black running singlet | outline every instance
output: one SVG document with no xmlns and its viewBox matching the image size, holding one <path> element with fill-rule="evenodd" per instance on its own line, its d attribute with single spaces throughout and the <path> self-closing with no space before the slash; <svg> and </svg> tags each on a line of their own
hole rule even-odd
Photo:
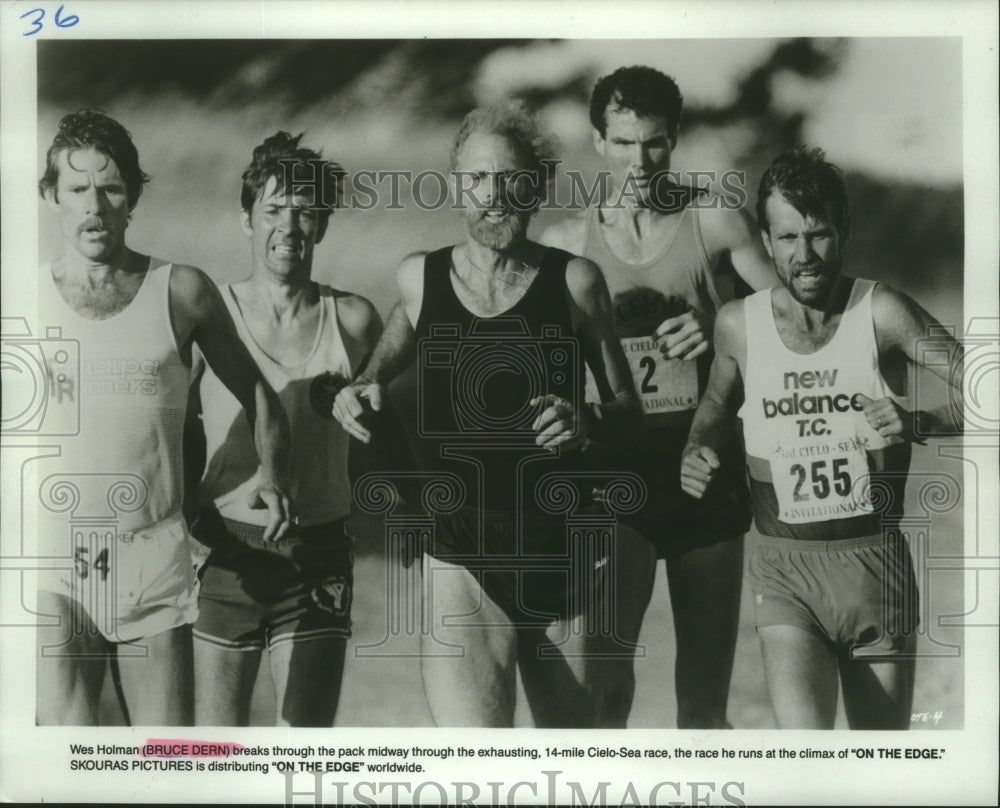
<svg viewBox="0 0 1000 808">
<path fill-rule="evenodd" d="M 498 316 L 480 317 L 467 310 L 456 295 L 450 278 L 452 246 L 428 254 L 425 260 L 423 300 L 416 328 L 417 350 L 417 453 L 424 468 L 457 474 L 466 487 L 465 505 L 492 510 L 526 512 L 538 511 L 538 486 L 547 475 L 568 469 L 576 462 L 572 452 L 563 457 L 536 445 L 532 425 L 544 406 L 528 404 L 534 397 L 552 394 L 584 407 L 585 365 L 582 349 L 573 331 L 565 275 L 570 253 L 548 248 L 532 282 L 518 302 Z"/>
</svg>

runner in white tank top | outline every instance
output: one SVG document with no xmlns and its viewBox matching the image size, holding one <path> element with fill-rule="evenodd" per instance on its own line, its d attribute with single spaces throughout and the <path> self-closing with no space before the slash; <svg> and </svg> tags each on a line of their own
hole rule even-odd
<svg viewBox="0 0 1000 808">
<path fill-rule="evenodd" d="M 765 535 L 808 540 L 830 540 L 880 534 L 882 514 L 876 514 L 864 481 L 870 471 L 907 472 L 910 456 L 909 444 L 896 435 L 882 436 L 865 420 L 863 400 L 889 399 L 899 406 L 908 409 L 908 399 L 893 392 L 880 371 L 878 346 L 873 326 L 872 297 L 877 284 L 869 280 L 844 278 L 853 284 L 836 332 L 825 345 L 813 353 L 795 353 L 784 346 L 772 313 L 772 289 L 746 298 L 744 313 L 748 335 L 743 405 L 740 410 L 758 529 Z M 900 477 L 885 476 L 897 490 L 895 499 L 901 504 Z"/>
<path fill-rule="evenodd" d="M 121 486 L 114 498 L 121 501 L 112 514 L 120 531 L 140 530 L 177 515 L 181 509 L 182 487 L 181 439 L 192 369 L 181 360 L 170 318 L 168 289 L 173 266 L 152 258 L 133 299 L 123 311 L 102 319 L 91 319 L 77 313 L 65 300 L 54 282 L 50 264 L 41 267 L 39 306 L 44 322 L 60 327 L 63 338 L 78 341 L 80 348 L 79 362 L 69 362 L 59 370 L 63 395 L 53 401 L 53 406 L 78 409 L 78 433 L 63 438 L 58 466 L 62 469 L 105 470 L 110 474 L 121 472 L 119 479 L 77 479 L 74 493 L 80 498 L 72 512 L 84 517 L 106 511 L 109 484 Z M 66 523 L 63 503 L 47 501 L 43 496 L 41 518 Z M 45 555 L 65 554 L 65 546 L 49 547 Z M 56 537 L 43 535 L 45 541 Z"/>
<path fill-rule="evenodd" d="M 841 275 L 842 250 L 849 232 L 846 189 L 841 174 L 818 150 L 796 149 L 777 158 L 761 180 L 757 210 L 764 240 L 782 286 L 723 306 L 716 323 L 716 353 L 707 390 L 695 416 L 680 472 L 686 491 L 700 498 L 716 476 L 720 463 L 716 449 L 742 418 L 756 524 L 762 536 L 750 559 L 750 577 L 769 693 L 779 727 L 833 728 L 839 680 L 848 721 L 852 728 L 900 729 L 909 726 L 916 644 L 917 591 L 908 548 L 898 529 L 912 442 L 919 441 L 905 396 L 907 364 L 920 365 L 918 341 L 940 325 L 908 296 L 886 286 Z M 929 367 L 961 393 L 961 346 L 945 336 L 940 346 L 950 349 L 957 374 Z M 921 429 L 933 421 L 930 413 L 921 413 Z M 868 486 L 880 487 L 879 507 Z"/>
<path fill-rule="evenodd" d="M 252 309 L 242 310 L 236 292 L 253 295 L 251 286 L 225 286 L 221 293 L 241 338 L 268 382 L 278 394 L 290 424 L 290 456 L 294 459 L 289 478 L 289 492 L 294 500 L 300 527 L 314 526 L 347 518 L 351 508 L 351 487 L 347 476 L 348 436 L 330 414 L 329 398 L 324 399 L 324 388 L 346 384 L 352 377 L 359 361 L 356 348 L 353 365 L 341 335 L 338 301 L 350 306 L 348 296 L 325 285 L 316 285 L 318 318 L 315 337 L 301 361 L 290 364 L 280 361 L 259 344 L 246 318 L 253 318 Z M 201 379 L 200 394 L 208 463 L 198 491 L 201 504 L 214 507 L 224 518 L 264 527 L 267 514 L 248 507 L 248 495 L 255 489 L 259 471 L 249 427 L 240 405 L 209 368 Z"/>
<path fill-rule="evenodd" d="M 146 178 L 127 130 L 101 113 L 85 110 L 62 118 L 39 189 L 59 218 L 66 249 L 63 259 L 41 269 L 40 308 L 43 326 L 62 328 L 49 368 L 57 394 L 51 397 L 54 418 L 67 427 L 59 439 L 59 456 L 44 460 L 37 524 L 39 554 L 52 562 L 39 581 L 39 613 L 56 618 L 38 630 L 38 722 L 44 724 L 95 724 L 106 659 L 116 657 L 126 718 L 133 724 L 183 725 L 193 721 L 191 624 L 196 616 L 188 535 L 180 512 L 183 493 L 181 440 L 191 371 L 191 348 L 195 343 L 254 416 L 264 472 L 256 495 L 270 508 L 278 535 L 287 530 L 290 505 L 284 491 L 285 436 L 278 400 L 233 332 L 230 319 L 212 283 L 197 269 L 169 264 L 131 251 L 124 243 L 125 230 Z"/>
<path fill-rule="evenodd" d="M 332 417 L 333 396 L 353 377 L 381 333 L 381 320 L 368 300 L 315 283 L 311 278 L 314 249 L 324 236 L 333 208 L 320 203 L 335 200 L 339 165 L 319 159 L 319 153 L 299 146 L 299 138 L 281 131 L 258 146 L 243 179 L 243 225 L 251 243 L 252 277 L 221 290 L 238 334 L 280 398 L 290 421 L 292 462 L 289 483 L 299 520 L 284 540 L 272 543 L 263 540 L 265 520 L 246 503 L 259 471 L 250 431 L 238 405 L 209 370 L 199 385 L 206 460 L 198 494 L 200 510 L 192 532 L 212 550 L 200 572 L 199 617 L 195 627 L 196 723 L 227 726 L 247 724 L 255 677 L 265 648 L 277 697 L 277 724 L 331 727 L 338 704 L 353 590 L 353 539 L 345 529 L 352 502 L 348 472 L 348 435 Z M 317 170 L 322 187 L 306 182 Z M 295 167 L 290 177 L 280 161 Z"/>
</svg>

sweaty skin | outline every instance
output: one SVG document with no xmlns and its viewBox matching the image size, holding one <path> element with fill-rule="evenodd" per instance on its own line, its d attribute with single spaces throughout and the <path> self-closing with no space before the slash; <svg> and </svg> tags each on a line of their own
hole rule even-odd
<svg viewBox="0 0 1000 808">
<path fill-rule="evenodd" d="M 63 257 L 52 265 L 52 280 L 66 304 L 82 318 L 99 321 L 114 317 L 129 307 L 142 287 L 152 259 L 126 247 L 125 234 L 136 200 L 129 199 L 126 183 L 116 162 L 94 146 L 62 150 L 57 157 L 58 174 L 55 186 L 43 188 L 45 201 L 58 218 L 65 249 Z M 262 466 L 261 485 L 255 493 L 255 506 L 269 509 L 268 536 L 278 538 L 288 530 L 293 510 L 286 493 L 287 425 L 276 397 L 236 337 L 231 320 L 207 276 L 193 267 L 174 265 L 168 281 L 168 308 L 175 341 L 182 363 L 190 367 L 192 345 L 196 343 L 249 414 Z M 39 609 L 59 619 L 38 631 L 39 648 L 60 646 L 64 652 L 58 656 L 39 654 L 38 692 L 47 694 L 38 703 L 38 721 L 42 724 L 95 724 L 106 658 L 116 655 L 116 645 L 99 634 L 88 615 L 89 631 L 74 632 L 67 642 L 64 627 L 78 624 L 81 610 L 62 593 L 39 591 Z M 127 717 L 133 725 L 190 725 L 193 718 L 191 625 L 183 625 L 141 640 L 149 653 L 141 659 L 119 655 L 120 683 Z M 118 124 L 107 119 L 110 128 Z"/>
<path fill-rule="evenodd" d="M 435 722 L 440 725 L 512 726 L 514 714 L 516 673 L 519 669 L 534 720 L 537 726 L 604 726 L 614 692 L 599 653 L 618 638 L 589 636 L 582 629 L 582 615 L 557 619 L 546 627 L 515 627 L 506 612 L 488 595 L 474 575 L 464 567 L 426 554 L 423 561 L 424 601 L 433 619 L 441 615 L 474 614 L 479 625 L 436 624 L 433 639 L 424 637 L 422 663 L 425 689 Z M 450 282 L 460 305 L 478 317 L 492 317 L 511 309 L 532 285 L 545 248 L 525 238 L 526 218 L 504 206 L 507 178 L 525 168 L 520 152 L 505 137 L 473 131 L 459 153 L 456 169 L 482 179 L 463 212 L 467 240 L 451 249 Z M 537 444 L 553 451 L 577 451 L 590 442 L 611 441 L 636 434 L 642 413 L 621 346 L 615 333 L 607 289 L 600 271 L 586 259 L 572 258 L 566 267 L 567 302 L 574 331 L 585 359 L 603 390 L 601 405 L 591 409 L 551 396 L 531 402 L 544 408 L 533 424 Z M 417 326 L 423 301 L 425 252 L 405 257 L 397 272 L 400 300 L 389 315 L 384 333 L 364 374 L 338 394 L 332 412 L 349 433 L 366 442 L 372 434 L 361 421 L 366 405 L 377 411 L 382 407 L 385 385 L 415 358 Z M 466 650 L 461 659 L 443 658 L 434 649 L 437 642 L 453 643 Z M 630 565 L 632 557 L 623 541 L 621 567 Z"/>
<path fill-rule="evenodd" d="M 602 267 L 617 303 L 632 292 L 663 294 L 651 278 L 648 291 L 634 288 L 655 258 L 663 257 L 654 269 L 664 274 L 661 287 L 668 287 L 671 275 L 688 269 L 675 263 L 695 260 L 676 256 L 678 234 L 695 214 L 705 252 L 706 271 L 717 290 L 733 288 L 737 277 L 755 291 L 778 283 L 746 211 L 699 205 L 697 210 L 663 206 L 654 199 L 654 181 L 661 175 L 658 195 L 661 199 L 685 199 L 681 188 L 661 178 L 669 170 L 676 137 L 665 116 L 643 116 L 630 109 L 610 104 L 604 113 L 605 131 L 592 130 L 594 145 L 609 176 L 607 196 L 598 202 L 597 210 L 583 210 L 548 227 L 540 238 L 543 243 L 596 259 L 588 250 L 595 240 L 603 243 L 617 262 Z M 726 707 L 737 632 L 742 570 L 742 538 L 734 538 L 673 553 L 666 562 L 678 649 L 675 666 L 675 684 L 679 727 L 727 727 Z M 711 335 L 715 313 L 703 300 L 682 300 L 684 311 L 669 314 L 646 331 L 632 332 L 626 322 L 619 322 L 622 337 L 650 336 L 663 357 L 692 362 L 712 349 Z M 619 609 L 618 618 L 622 635 L 635 642 L 652 593 L 657 555 L 652 542 L 663 538 L 647 534 L 639 576 L 625 584 L 635 594 L 631 610 Z M 622 684 L 634 681 L 632 658 L 619 659 L 616 677 Z M 623 726 L 631 706 L 630 684 L 625 686 L 629 692 L 617 700 L 621 714 L 615 723 Z M 618 533 L 638 537 L 634 528 L 619 523 Z M 661 529 L 679 537 L 677 526 L 666 525 Z M 666 416 L 647 414 L 647 422 Z"/>
<path fill-rule="evenodd" d="M 797 625 L 764 625 L 758 629 L 771 700 L 779 727 L 833 728 L 839 676 L 851 728 L 907 728 L 913 691 L 915 632 L 906 637 L 910 654 L 875 661 L 837 656 L 829 644 Z M 826 345 L 837 332 L 853 280 L 841 275 L 841 252 L 849 232 L 802 214 L 776 193 L 766 201 L 770 228 L 761 233 L 782 285 L 771 291 L 771 306 L 781 342 L 795 354 L 812 354 Z M 747 359 L 745 302 L 733 300 L 720 310 L 715 327 L 715 355 L 707 390 L 698 407 L 683 457 L 681 475 L 685 492 L 700 498 L 720 468 L 717 449 L 734 428 L 742 400 Z M 932 326 L 942 332 L 934 318 L 903 293 L 879 283 L 873 291 L 871 306 L 880 371 L 889 384 L 903 390 L 906 365 L 922 366 L 916 347 Z M 862 396 L 863 413 L 869 425 L 881 434 L 914 442 L 913 417 L 889 396 L 876 400 Z M 930 371 L 949 383 L 960 397 L 961 373 L 953 374 L 938 366 L 929 366 Z M 961 366 L 962 346 L 948 337 L 943 338 Z"/>
</svg>

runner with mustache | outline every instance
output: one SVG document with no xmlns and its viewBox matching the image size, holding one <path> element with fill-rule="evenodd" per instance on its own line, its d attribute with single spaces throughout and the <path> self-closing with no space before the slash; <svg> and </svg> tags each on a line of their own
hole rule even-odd
<svg viewBox="0 0 1000 808">
<path fill-rule="evenodd" d="M 147 179 L 129 132 L 118 122 L 94 109 L 65 115 L 49 150 L 39 192 L 58 215 L 65 255 L 41 271 L 40 308 L 46 325 L 61 325 L 63 338 L 80 342 L 79 378 L 71 362 L 61 365 L 63 395 L 49 403 L 54 407 L 79 407 L 79 434 L 60 440 L 59 474 L 78 497 L 73 513 L 67 514 L 58 495 L 43 496 L 39 516 L 41 555 L 59 559 L 64 566 L 39 576 L 38 613 L 54 619 L 38 629 L 38 723 L 96 725 L 106 661 L 115 673 L 127 720 L 134 725 L 191 725 L 193 718 L 192 645 L 191 625 L 198 616 L 190 544 L 181 510 L 183 493 L 182 434 L 192 372 L 192 352 L 196 347 L 240 406 L 252 437 L 248 451 L 261 470 L 248 494 L 249 507 L 260 510 L 268 540 L 282 537 L 292 522 L 291 504 L 287 494 L 287 425 L 280 403 L 238 337 L 216 287 L 201 270 L 141 254 L 125 245 L 126 230 Z M 116 512 L 113 527 L 70 529 L 72 517 L 106 516 L 110 507 Z"/>
<path fill-rule="evenodd" d="M 919 365 L 918 340 L 941 328 L 932 316 L 906 295 L 881 283 L 842 274 L 842 259 L 851 227 L 844 178 L 819 149 L 801 148 L 779 156 L 761 178 L 757 205 L 762 237 L 782 285 L 724 305 L 716 319 L 714 360 L 708 387 L 696 413 L 680 471 L 685 491 L 702 498 L 726 463 L 718 451 L 741 419 L 756 526 L 762 536 L 750 559 L 749 572 L 769 694 L 779 728 L 833 728 L 840 683 L 849 725 L 861 729 L 903 729 L 909 726 L 914 681 L 918 596 L 909 549 L 898 528 L 913 442 L 919 441 L 907 396 L 907 366 Z M 930 367 L 961 394 L 961 345 L 946 336 L 957 373 Z M 921 413 L 921 427 L 941 422 L 940 413 Z"/>
</svg>

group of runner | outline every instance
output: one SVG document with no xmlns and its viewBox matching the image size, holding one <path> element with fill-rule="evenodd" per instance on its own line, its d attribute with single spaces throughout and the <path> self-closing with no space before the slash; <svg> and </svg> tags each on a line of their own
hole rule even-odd
<svg viewBox="0 0 1000 808">
<path fill-rule="evenodd" d="M 798 148 L 776 158 L 761 180 L 755 219 L 678 180 L 670 161 L 680 130 L 682 95 L 673 79 L 649 67 L 622 67 L 595 85 L 589 115 L 607 179 L 602 198 L 529 239 L 528 224 L 547 191 L 553 142 L 523 105 L 505 103 L 469 112 L 451 147 L 450 170 L 472 186 L 455 195 L 466 240 L 402 259 L 396 274 L 400 298 L 383 323 L 368 299 L 313 281 L 314 256 L 336 207 L 345 170 L 283 131 L 259 144 L 242 178 L 242 226 L 252 248 L 250 277 L 219 289 L 202 271 L 137 253 L 125 245 L 125 231 L 146 180 L 129 132 L 105 114 L 87 109 L 62 118 L 39 189 L 60 220 L 65 255 L 41 271 L 42 315 L 81 344 L 80 435 L 65 440 L 59 463 L 67 473 L 136 475 L 147 490 L 142 506 L 123 515 L 115 535 L 82 540 L 52 513 L 38 523 L 43 554 L 75 560 L 39 582 L 39 612 L 55 619 L 38 631 L 38 722 L 95 724 L 107 661 L 132 724 L 245 726 L 264 650 L 277 696 L 277 724 L 332 726 L 352 623 L 353 559 L 349 438 L 368 444 L 385 421 L 370 416 L 391 403 L 406 436 L 395 449 L 425 472 L 456 483 L 460 506 L 434 515 L 433 540 L 421 555 L 422 593 L 433 631 L 423 633 L 420 661 L 430 711 L 437 725 L 513 726 L 518 674 L 536 727 L 625 727 L 632 706 L 635 650 L 660 558 L 665 560 L 677 646 L 675 676 L 678 727 L 724 728 L 739 620 L 746 534 L 753 517 L 758 533 L 748 567 L 768 690 L 778 727 L 833 727 L 839 687 L 851 727 L 906 728 L 913 694 L 917 593 L 908 548 L 896 529 L 915 431 L 905 378 L 934 319 L 903 292 L 841 272 L 851 222 L 844 178 L 819 149 Z M 565 483 L 583 513 L 607 513 L 589 480 L 636 480 L 642 505 L 618 515 L 613 532 L 575 531 L 544 495 L 553 481 Z M 145 370 L 143 397 L 86 378 L 110 363 Z M 188 532 L 211 549 L 195 578 Z M 885 509 L 870 494 L 872 483 L 896 492 Z"/>
</svg>

